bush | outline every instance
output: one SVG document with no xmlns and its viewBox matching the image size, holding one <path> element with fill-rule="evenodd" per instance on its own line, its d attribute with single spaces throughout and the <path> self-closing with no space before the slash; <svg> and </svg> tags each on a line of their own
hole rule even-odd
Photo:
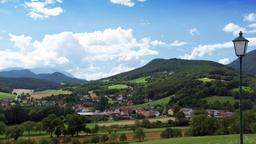
<svg viewBox="0 0 256 144">
<path fill-rule="evenodd" d="M 52 144 L 59 144 L 60 142 L 58 138 L 54 137 L 55 138 L 51 138 L 51 140 Z"/>
<path fill-rule="evenodd" d="M 161 138 L 168 138 L 177 137 L 181 137 L 182 135 L 182 134 L 181 130 L 177 129 L 167 128 L 165 131 L 161 132 Z"/>
<path fill-rule="evenodd" d="M 256 123 L 252 124 L 252 132 L 255 133 L 256 133 Z"/>
<path fill-rule="evenodd" d="M 73 139 L 71 143 L 74 144 L 81 144 L 81 142 L 77 139 Z"/>
<path fill-rule="evenodd" d="M 134 131 L 133 135 L 133 139 L 140 141 L 143 141 L 145 136 L 145 134 L 142 128 L 138 128 Z"/>
<path fill-rule="evenodd" d="M 41 139 L 38 144 L 52 144 L 52 142 L 48 139 Z"/>
<path fill-rule="evenodd" d="M 100 138 L 100 142 L 103 143 L 107 142 L 109 139 L 107 135 L 102 135 Z"/>
<path fill-rule="evenodd" d="M 36 142 L 30 139 L 21 139 L 17 140 L 15 144 L 36 144 Z"/>
<path fill-rule="evenodd" d="M 201 114 L 199 115 L 193 116 L 191 126 L 190 124 L 191 134 L 194 136 L 200 136 L 211 135 L 215 134 L 216 131 L 218 127 L 217 122 L 217 120 L 213 118 L 209 118 L 207 115 Z"/>
<path fill-rule="evenodd" d="M 7 129 L 6 133 L 6 137 L 9 138 L 14 138 L 12 139 L 16 140 L 21 136 L 22 136 L 24 131 L 23 130 L 21 126 L 13 126 L 15 127 L 11 127 Z"/>
<path fill-rule="evenodd" d="M 100 139 L 100 137 L 96 135 L 92 137 L 90 141 L 92 143 L 99 143 Z"/>
<path fill-rule="evenodd" d="M 72 140 L 70 136 L 64 136 L 63 141 L 63 143 L 68 143 L 72 141 L 70 140 Z"/>
<path fill-rule="evenodd" d="M 189 120 L 188 120 L 184 118 L 180 118 L 182 119 L 177 119 L 175 122 L 175 126 L 188 126 L 189 124 Z"/>
<path fill-rule="evenodd" d="M 120 141 L 122 142 L 127 141 L 127 137 L 126 134 L 122 133 L 119 138 Z"/>
<path fill-rule="evenodd" d="M 151 124 L 149 120 L 147 119 L 143 119 L 141 123 L 142 127 L 146 128 L 150 128 L 151 126 Z"/>
<path fill-rule="evenodd" d="M 112 132 L 109 137 L 109 139 L 110 143 L 114 144 L 115 143 L 119 143 L 117 142 L 118 140 L 118 136 L 116 132 Z"/>
</svg>

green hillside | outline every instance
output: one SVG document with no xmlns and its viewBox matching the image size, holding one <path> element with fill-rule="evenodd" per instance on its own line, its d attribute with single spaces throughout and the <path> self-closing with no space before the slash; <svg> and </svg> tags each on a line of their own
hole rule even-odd
<svg viewBox="0 0 256 144">
<path fill-rule="evenodd" d="M 14 99 L 15 97 L 15 95 L 9 93 L 1 92 L 0 93 L 0 99 L 4 99 L 9 98 Z"/>
<path fill-rule="evenodd" d="M 87 84 L 77 87 L 74 91 L 76 93 L 85 94 L 92 90 L 96 92 L 100 96 L 107 96 L 112 100 L 111 104 L 115 104 L 116 98 L 120 95 L 125 95 L 127 100 L 132 100 L 135 106 L 143 106 L 150 105 L 154 106 L 158 104 L 163 105 L 170 105 L 177 104 L 183 107 L 192 107 L 215 108 L 224 109 L 228 107 L 230 111 L 235 104 L 239 94 L 237 90 L 239 86 L 239 74 L 233 69 L 221 64 L 211 61 L 193 60 L 171 59 L 156 59 L 143 66 L 134 70 L 123 73 L 101 80 L 90 82 Z M 249 106 L 253 106 L 256 96 L 256 80 L 254 76 L 245 75 L 244 78 L 244 84 L 247 94 L 245 102 L 247 102 Z M 221 101 L 219 105 L 217 99 Z M 167 98 L 172 95 L 171 99 Z"/>
<path fill-rule="evenodd" d="M 29 89 L 42 90 L 51 89 L 55 89 L 59 87 L 60 87 L 60 85 L 56 83 L 45 80 L 43 80 L 32 78 L 6 78 L 0 77 L 0 90 L 3 91 L 7 91 L 11 92 L 13 88 L 14 89 Z"/>
</svg>

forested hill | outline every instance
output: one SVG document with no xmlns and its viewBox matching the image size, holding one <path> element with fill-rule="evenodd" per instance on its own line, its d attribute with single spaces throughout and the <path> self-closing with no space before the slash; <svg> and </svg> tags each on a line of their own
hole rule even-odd
<svg viewBox="0 0 256 144">
<path fill-rule="evenodd" d="M 246 55 L 243 59 L 243 69 L 245 73 L 249 74 L 256 75 L 256 50 L 254 50 L 250 52 L 246 54 Z M 237 70 L 239 70 L 240 62 L 239 64 L 239 59 L 236 59 L 236 60 L 232 62 L 232 63 L 227 66 L 229 66 Z"/>
<path fill-rule="evenodd" d="M 10 92 L 14 89 L 29 89 L 40 90 L 51 89 L 55 89 L 60 87 L 60 84 L 52 82 L 46 80 L 42 80 L 33 78 L 6 78 L 0 77 L 0 91 L 3 91 Z"/>
<path fill-rule="evenodd" d="M 234 69 L 216 62 L 200 60 L 165 59 L 156 59 L 137 69 L 106 78 L 97 81 L 93 81 L 81 86 L 76 87 L 74 90 L 75 93 L 84 94 L 88 94 L 89 91 L 94 91 L 99 96 L 107 96 L 112 102 L 110 105 L 119 103 L 119 105 L 126 105 L 125 101 L 120 104 L 120 101 L 117 101 L 117 97 L 121 95 L 125 96 L 125 100 L 131 100 L 135 105 L 163 99 L 166 98 L 170 98 L 165 100 L 170 105 L 177 104 L 184 107 L 194 107 L 217 108 L 223 109 L 227 107 L 229 110 L 235 108 L 237 104 L 239 81 L 239 73 Z M 246 97 L 247 106 L 252 106 L 256 97 L 256 80 L 254 76 L 246 75 L 244 77 L 244 86 Z"/>
<path fill-rule="evenodd" d="M 191 60 L 173 59 L 155 59 L 150 62 L 144 66 L 142 67 L 128 72 L 122 73 L 112 77 L 110 78 L 122 78 L 131 79 L 138 78 L 144 76 L 149 76 L 156 73 L 170 73 L 168 74 L 175 73 L 182 73 L 201 74 L 205 74 L 214 71 L 221 71 L 226 72 L 235 73 L 234 70 L 216 62 L 199 60 Z"/>
</svg>

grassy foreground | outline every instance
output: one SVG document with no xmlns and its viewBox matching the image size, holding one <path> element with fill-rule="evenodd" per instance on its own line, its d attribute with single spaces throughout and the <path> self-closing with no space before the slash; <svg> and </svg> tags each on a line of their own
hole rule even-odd
<svg viewBox="0 0 256 144">
<path fill-rule="evenodd" d="M 9 98 L 14 99 L 16 96 L 12 94 L 3 92 L 0 92 L 0 99 L 2 99 Z"/>
<path fill-rule="evenodd" d="M 151 141 L 147 141 L 139 143 L 140 144 L 239 144 L 239 135 L 224 135 L 220 136 L 213 136 L 195 137 L 185 137 L 179 138 L 163 139 Z M 245 137 L 244 144 L 255 144 L 256 142 L 256 134 L 251 134 L 249 135 L 245 135 Z M 134 144 L 138 143 L 139 142 L 135 142 Z"/>
</svg>

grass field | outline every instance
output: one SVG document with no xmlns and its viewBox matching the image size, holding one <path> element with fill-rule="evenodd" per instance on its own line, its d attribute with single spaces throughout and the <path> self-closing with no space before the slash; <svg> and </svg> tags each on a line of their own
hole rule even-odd
<svg viewBox="0 0 256 144">
<path fill-rule="evenodd" d="M 230 102 L 232 104 L 236 103 L 235 102 L 235 101 L 234 97 L 228 96 L 211 96 L 204 99 L 209 103 L 207 104 L 213 104 L 217 101 L 219 101 L 221 103 Z"/>
<path fill-rule="evenodd" d="M 130 81 L 132 83 L 140 84 L 144 84 L 147 83 L 146 79 L 150 78 L 148 77 L 140 77 L 142 78 L 138 78 Z"/>
<path fill-rule="evenodd" d="M 172 96 L 168 96 L 170 97 L 166 97 L 161 99 L 156 100 L 141 104 L 137 105 L 133 105 L 130 107 L 140 107 L 153 106 L 160 105 L 164 105 L 168 104 Z"/>
<path fill-rule="evenodd" d="M 185 137 L 179 138 L 163 139 L 150 141 L 140 142 L 142 143 L 134 142 L 133 144 L 170 144 L 239 144 L 239 135 L 226 135 L 222 136 L 213 136 L 195 137 Z M 245 138 L 245 143 L 243 144 L 255 144 L 256 142 L 256 134 L 252 134 L 250 135 L 246 135 Z"/>
<path fill-rule="evenodd" d="M 108 89 L 112 90 L 113 89 L 127 89 L 129 87 L 127 85 L 121 84 L 118 84 L 114 85 L 108 86 Z"/>
<path fill-rule="evenodd" d="M 242 89 L 243 87 L 243 91 L 250 93 L 254 92 L 253 91 L 253 89 L 249 87 L 243 86 Z M 233 91 L 231 92 L 237 92 L 237 93 L 241 90 L 239 88 L 235 88 L 231 90 Z"/>
<path fill-rule="evenodd" d="M 16 96 L 12 94 L 3 92 L 0 92 L 0 99 L 2 99 L 9 98 L 14 99 Z"/>
<path fill-rule="evenodd" d="M 59 90 L 47 90 L 43 91 L 35 92 L 30 96 L 33 97 L 35 99 L 40 99 L 44 97 L 48 97 L 53 95 L 66 94 L 71 94 L 71 92 L 62 90 L 61 89 Z"/>
</svg>

